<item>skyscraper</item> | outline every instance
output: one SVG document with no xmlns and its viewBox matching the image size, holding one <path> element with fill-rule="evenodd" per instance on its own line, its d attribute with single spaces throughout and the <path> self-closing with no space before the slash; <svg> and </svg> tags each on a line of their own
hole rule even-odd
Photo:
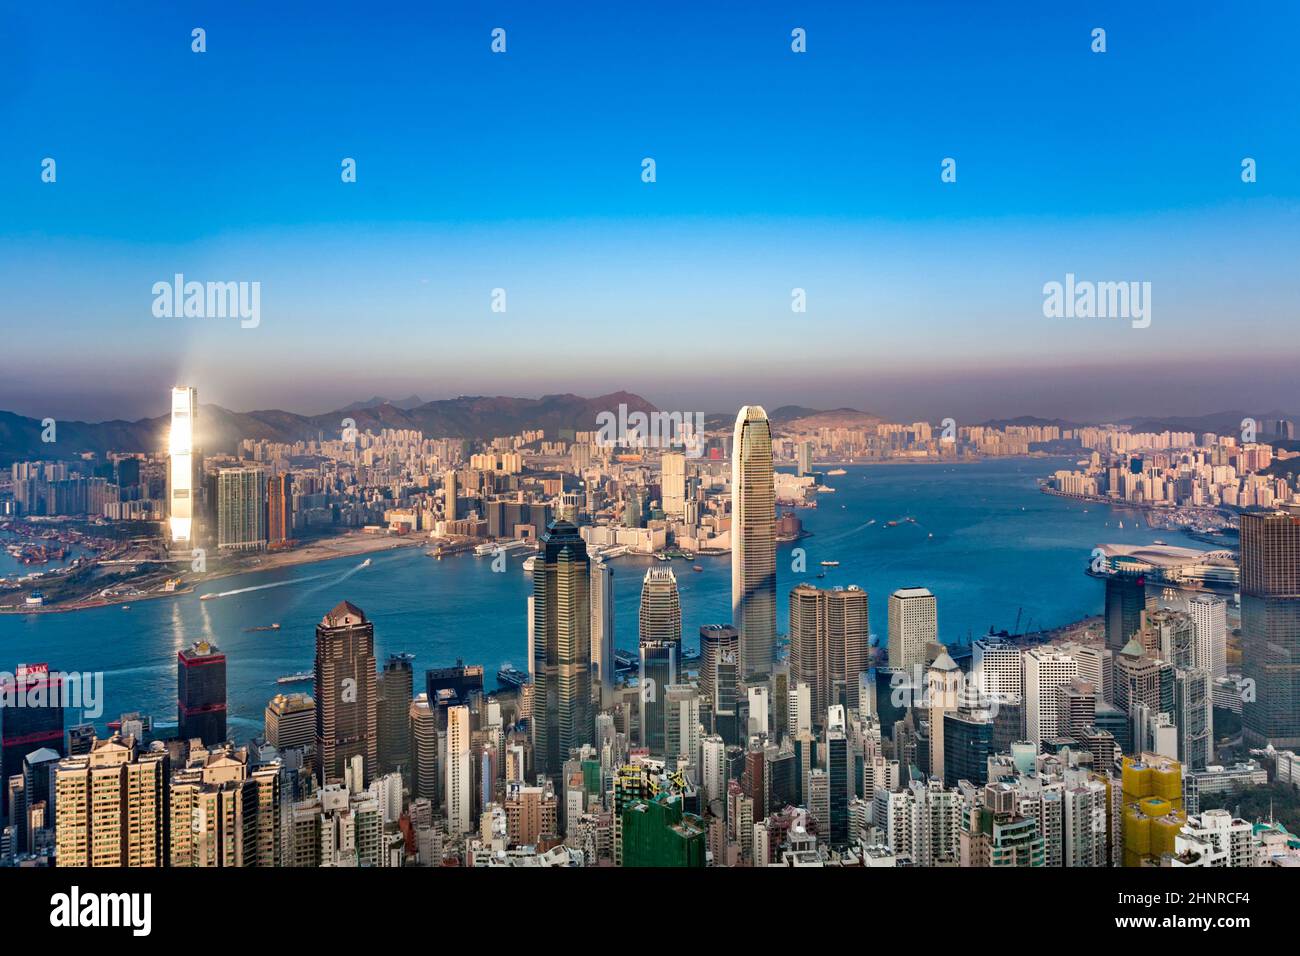
<svg viewBox="0 0 1300 956">
<path fill-rule="evenodd" d="M 1243 707 L 1243 731 L 1245 742 L 1251 747 L 1300 748 L 1300 511 L 1292 510 L 1269 513 L 1249 513 L 1241 515 L 1241 588 L 1242 668 L 1248 691 Z"/>
<path fill-rule="evenodd" d="M 409 761 L 411 752 L 409 714 L 413 692 L 413 654 L 400 653 L 390 655 L 377 681 L 379 742 L 378 746 L 379 772 L 384 774 L 398 769 L 409 779 Z"/>
<path fill-rule="evenodd" d="M 891 594 L 888 605 L 888 644 L 889 666 L 894 669 L 909 669 L 924 665 L 927 645 L 938 640 L 937 621 L 937 603 L 934 595 L 925 587 L 911 587 L 897 590 Z"/>
<path fill-rule="evenodd" d="M 216 646 L 206 641 L 197 641 L 190 648 L 181 650 L 177 656 L 178 735 L 182 740 L 201 739 L 206 746 L 224 742 L 227 736 L 226 657 Z"/>
<path fill-rule="evenodd" d="M 686 484 L 685 456 L 679 453 L 664 453 L 661 458 L 663 509 L 666 515 L 671 518 L 681 518 L 685 512 Z"/>
<path fill-rule="evenodd" d="M 692 684 L 673 684 L 666 687 L 663 692 L 665 720 L 665 737 L 663 750 L 667 767 L 674 770 L 686 763 L 692 768 L 693 776 L 698 779 L 700 768 L 700 705 L 699 690 Z"/>
<path fill-rule="evenodd" d="M 859 703 L 859 676 L 867 669 L 869 649 L 868 605 L 866 592 L 856 586 L 823 590 L 809 584 L 800 584 L 791 591 L 789 600 L 790 684 L 796 686 L 801 683 L 809 685 L 812 718 L 816 725 L 823 726 L 826 709 L 834 703 L 857 709 Z"/>
<path fill-rule="evenodd" d="M 1227 633 L 1226 614 L 1226 602 L 1221 598 L 1201 593 L 1189 602 L 1189 610 L 1196 626 L 1197 657 L 1196 666 L 1209 672 L 1211 679 L 1226 677 L 1226 637 Z"/>
<path fill-rule="evenodd" d="M 1078 676 L 1077 661 L 1047 644 L 1027 650 L 1023 656 L 1024 674 L 1025 738 L 1038 748 L 1044 738 L 1056 736 L 1059 732 L 1059 687 L 1068 684 Z"/>
<path fill-rule="evenodd" d="M 765 410 L 760 406 L 743 406 L 737 415 L 733 440 L 732 481 L 732 594 L 733 622 L 740 635 L 742 676 L 763 678 L 771 673 L 776 641 L 776 582 L 775 499 L 771 431 Z"/>
<path fill-rule="evenodd" d="M 192 548 L 194 544 L 195 497 L 198 490 L 194 441 L 198 404 L 196 391 L 193 387 L 175 386 L 171 394 L 171 423 L 168 446 L 169 455 L 168 478 L 169 524 L 171 546 L 176 549 Z"/>
<path fill-rule="evenodd" d="M 454 470 L 449 469 L 444 474 L 443 488 L 444 506 L 444 517 L 447 522 L 451 522 L 457 520 L 457 487 L 456 474 Z"/>
<path fill-rule="evenodd" d="M 732 625 L 705 625 L 700 628 L 700 657 L 699 680 L 703 707 L 709 711 L 713 733 L 722 737 L 727 744 L 739 743 L 740 733 L 738 718 L 740 643 L 738 631 Z"/>
<path fill-rule="evenodd" d="M 437 715 L 430 706 L 427 694 L 422 693 L 412 701 L 408 713 L 410 729 L 410 773 L 412 797 L 429 799 L 436 804 L 438 800 L 437 777 L 438 742 Z"/>
<path fill-rule="evenodd" d="M 591 566 L 591 651 L 592 685 L 593 701 L 600 710 L 609 705 L 615 686 L 615 625 L 614 570 L 612 564 L 597 560 Z"/>
<path fill-rule="evenodd" d="M 293 537 L 292 474 L 282 473 L 269 478 L 267 485 L 267 532 L 268 546 L 273 547 L 282 545 Z"/>
<path fill-rule="evenodd" d="M 534 687 L 532 727 L 536 771 L 552 776 L 561 772 L 572 748 L 592 742 L 590 606 L 590 567 L 585 543 L 572 523 L 555 520 L 543 535 L 533 574 Z"/>
<path fill-rule="evenodd" d="M 1144 611 L 1155 611 L 1155 596 L 1147 594 L 1145 575 L 1120 571 L 1106 577 L 1105 594 L 1106 647 L 1114 653 L 1120 652 L 1141 626 L 1141 616 Z"/>
<path fill-rule="evenodd" d="M 468 706 L 455 706 L 448 709 L 447 720 L 447 744 L 445 778 L 445 812 L 449 834 L 457 835 L 470 831 L 473 764 L 471 750 L 470 712 Z"/>
<path fill-rule="evenodd" d="M 676 683 L 681 640 L 681 608 L 676 578 L 670 568 L 649 568 L 643 580 L 639 613 L 640 685 L 641 689 L 640 740 L 654 754 L 663 755 L 665 742 L 664 705 L 667 686 Z"/>
<path fill-rule="evenodd" d="M 347 601 L 342 601 L 321 619 L 316 629 L 315 677 L 316 723 L 316 774 L 321 784 L 342 780 L 351 757 L 359 755 L 364 758 L 364 775 L 367 786 L 378 767 L 378 721 L 374 629 L 362 610 Z"/>
<path fill-rule="evenodd" d="M 825 742 L 828 785 L 828 812 L 827 829 L 829 841 L 832 845 L 841 846 L 848 844 L 848 807 L 850 791 L 853 787 L 850 771 L 850 756 L 847 737 L 842 727 L 827 730 Z"/>
<path fill-rule="evenodd" d="M 258 550 L 267 547 L 266 494 L 266 474 L 261 468 L 221 468 L 217 477 L 218 548 L 229 550 Z"/>
</svg>

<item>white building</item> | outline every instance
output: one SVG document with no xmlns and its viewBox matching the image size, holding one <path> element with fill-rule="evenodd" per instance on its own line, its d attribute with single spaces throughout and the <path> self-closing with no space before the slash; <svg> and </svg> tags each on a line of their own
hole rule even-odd
<svg viewBox="0 0 1300 956">
<path fill-rule="evenodd" d="M 195 472 L 194 435 L 198 407 L 196 390 L 192 387 L 178 386 L 172 389 L 171 425 L 168 445 L 169 457 L 168 480 L 169 522 L 171 546 L 178 549 L 193 548 L 193 523 L 195 515 L 195 497 L 198 491 Z"/>
<path fill-rule="evenodd" d="M 1078 664 L 1074 658 L 1050 646 L 1039 646 L 1026 651 L 1024 655 L 1024 696 L 1026 739 L 1039 749 L 1044 738 L 1057 736 L 1059 727 L 1058 688 L 1078 677 Z"/>
<path fill-rule="evenodd" d="M 926 587 L 901 588 L 890 595 L 888 606 L 888 647 L 889 667 L 897 669 L 910 669 L 924 665 L 927 645 L 938 640 L 937 621 L 937 603 L 934 596 Z"/>
<path fill-rule="evenodd" d="M 1209 671 L 1212 679 L 1227 677 L 1226 662 L 1226 603 L 1222 598 L 1201 594 L 1189 602 L 1189 609 L 1196 627 L 1196 667 Z"/>
<path fill-rule="evenodd" d="M 444 777 L 445 783 L 445 809 L 448 831 L 452 836 L 467 833 L 471 828 L 472 771 L 470 712 L 468 706 L 449 707 L 447 719 L 447 748 Z"/>
<path fill-rule="evenodd" d="M 1022 653 L 1019 647 L 1009 642 L 991 638 L 974 641 L 972 648 L 972 679 L 979 691 L 984 695 L 1022 694 Z"/>
</svg>

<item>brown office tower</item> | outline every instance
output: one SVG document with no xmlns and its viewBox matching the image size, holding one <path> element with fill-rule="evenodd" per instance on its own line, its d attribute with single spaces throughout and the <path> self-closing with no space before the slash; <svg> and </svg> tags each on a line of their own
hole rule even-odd
<svg viewBox="0 0 1300 956">
<path fill-rule="evenodd" d="M 178 652 L 177 670 L 178 704 L 178 737 L 183 740 L 198 738 L 207 746 L 225 742 L 227 736 L 226 657 L 215 645 L 205 641 L 198 641 L 189 648 Z"/>
<path fill-rule="evenodd" d="M 867 593 L 856 586 L 821 590 L 809 584 L 800 584 L 791 591 L 789 602 L 790 666 L 789 687 L 795 688 L 802 683 L 810 687 L 810 711 L 814 725 L 824 726 L 827 710 L 831 705 L 859 706 L 859 677 L 867 669 L 869 658 L 869 634 Z M 775 705 L 780 708 L 785 701 L 776 700 Z"/>
<path fill-rule="evenodd" d="M 363 611 L 347 601 L 342 601 L 322 619 L 316 630 L 315 685 L 316 715 L 316 775 L 322 784 L 343 780 L 345 768 L 353 756 L 360 755 L 364 758 L 364 783 L 367 787 L 377 770 L 378 754 L 376 666 L 373 625 L 367 621 Z"/>
<path fill-rule="evenodd" d="M 293 537 L 292 474 L 279 474 L 269 479 L 267 484 L 268 548 L 283 547 Z"/>
<path fill-rule="evenodd" d="M 1243 697 L 1243 736 L 1249 747 L 1285 749 L 1300 747 L 1300 510 L 1243 514 L 1240 519 L 1242 668 L 1246 681 Z"/>
</svg>

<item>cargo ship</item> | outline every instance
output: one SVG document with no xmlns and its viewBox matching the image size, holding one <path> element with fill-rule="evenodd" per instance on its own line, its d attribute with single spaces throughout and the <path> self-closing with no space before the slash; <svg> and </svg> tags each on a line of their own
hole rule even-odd
<svg viewBox="0 0 1300 956">
<path fill-rule="evenodd" d="M 282 676 L 276 679 L 276 684 L 289 684 L 306 682 L 314 679 L 314 671 L 301 671 L 290 675 Z"/>
</svg>

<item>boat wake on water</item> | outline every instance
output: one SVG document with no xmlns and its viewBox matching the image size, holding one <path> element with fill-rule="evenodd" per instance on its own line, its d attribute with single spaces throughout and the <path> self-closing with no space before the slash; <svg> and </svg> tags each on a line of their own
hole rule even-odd
<svg viewBox="0 0 1300 956">
<path fill-rule="evenodd" d="M 229 597 L 247 593 L 329 579 L 334 579 L 334 583 L 341 583 L 372 563 L 370 559 L 366 559 L 356 566 L 338 575 L 334 572 L 325 573 L 287 580 L 274 582 L 205 595 L 202 599 Z"/>
</svg>

